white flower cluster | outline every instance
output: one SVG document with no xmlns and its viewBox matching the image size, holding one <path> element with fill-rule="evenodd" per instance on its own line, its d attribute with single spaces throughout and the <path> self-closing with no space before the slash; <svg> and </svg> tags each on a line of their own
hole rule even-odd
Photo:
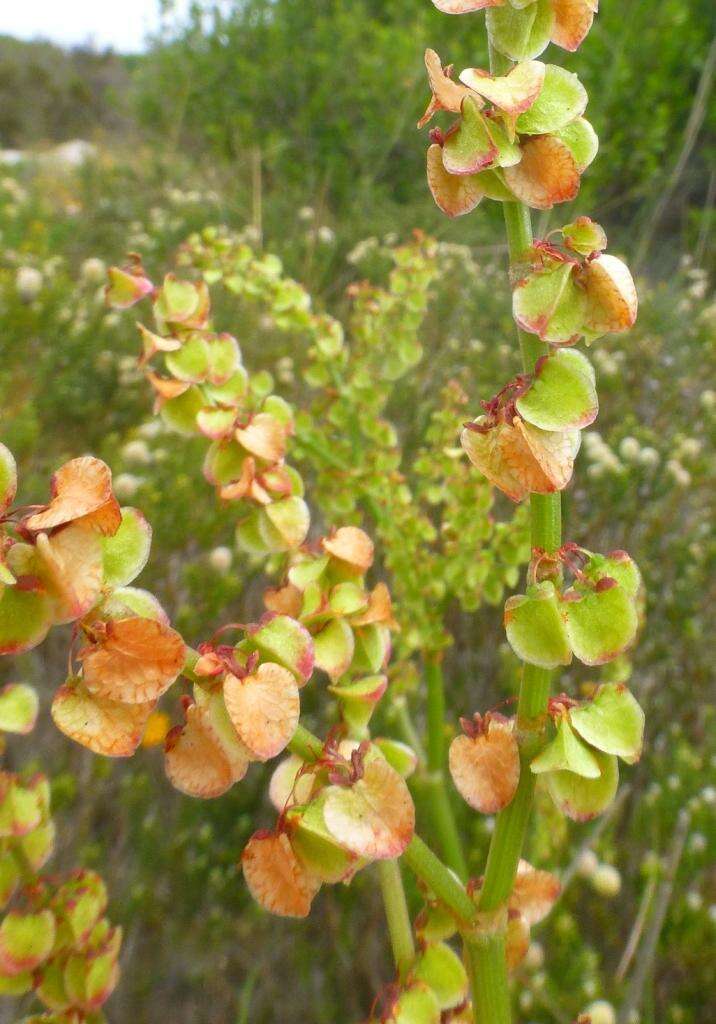
<svg viewBox="0 0 716 1024">
<path fill-rule="evenodd" d="M 586 431 L 583 440 L 584 451 L 590 463 L 587 472 L 591 478 L 599 478 L 609 473 L 616 474 L 623 472 L 624 468 L 623 464 L 618 457 L 607 444 L 598 431 Z"/>
<path fill-rule="evenodd" d="M 594 362 L 601 373 L 608 377 L 615 376 L 622 370 L 625 358 L 625 353 L 621 350 L 617 350 L 612 353 L 603 348 L 598 348 L 594 350 L 592 357 Z"/>
</svg>

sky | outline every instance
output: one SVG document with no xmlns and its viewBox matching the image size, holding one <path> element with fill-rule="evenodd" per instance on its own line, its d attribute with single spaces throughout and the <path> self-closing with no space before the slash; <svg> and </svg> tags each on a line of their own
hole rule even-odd
<svg viewBox="0 0 716 1024">
<path fill-rule="evenodd" d="M 98 48 L 112 47 L 121 52 L 137 52 L 142 50 L 147 34 L 156 31 L 159 25 L 159 0 L 0 0 L 0 34 L 8 34 L 24 39 L 43 38 L 62 45 L 84 44 L 91 42 Z M 190 0 L 179 0 L 174 4 L 179 15 L 188 9 Z"/>
</svg>

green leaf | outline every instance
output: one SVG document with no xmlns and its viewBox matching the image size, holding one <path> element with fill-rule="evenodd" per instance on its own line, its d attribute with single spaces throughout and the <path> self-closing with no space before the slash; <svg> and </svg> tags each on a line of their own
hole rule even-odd
<svg viewBox="0 0 716 1024">
<path fill-rule="evenodd" d="M 308 680 L 312 674 L 314 662 L 313 641 L 308 631 L 301 623 L 286 615 L 275 615 L 268 612 L 257 625 L 248 628 L 248 635 L 265 660 L 276 662 L 289 670 L 302 681 Z"/>
<path fill-rule="evenodd" d="M 609 683 L 601 685 L 592 701 L 570 711 L 570 720 L 574 728 L 588 743 L 605 753 L 621 757 L 628 763 L 634 763 L 639 760 L 642 751 L 645 720 L 644 712 L 631 692 L 622 684 Z"/>
<path fill-rule="evenodd" d="M 557 430 L 586 427 L 595 420 L 598 412 L 598 402 L 594 370 L 586 357 L 575 349 L 559 349 L 540 362 L 534 378 L 527 392 L 516 400 L 516 407 L 523 419 L 545 430 Z"/>
<path fill-rule="evenodd" d="M 514 61 L 525 61 L 536 57 L 543 52 L 549 43 L 554 21 L 552 0 L 538 0 L 523 9 L 516 9 L 509 3 L 496 7 L 489 8 L 486 12 L 486 21 L 490 43 L 500 52 Z"/>
<path fill-rule="evenodd" d="M 293 851 L 307 869 L 327 884 L 334 884 L 348 879 L 364 862 L 338 845 L 325 824 L 323 812 L 326 797 L 322 795 L 307 805 L 289 810 L 287 817 Z"/>
<path fill-rule="evenodd" d="M 105 599 L 100 608 L 101 615 L 109 619 L 125 618 L 132 615 L 152 619 L 169 624 L 168 616 L 157 598 L 147 590 L 130 586 L 117 588 L 114 592 Z"/>
<path fill-rule="evenodd" d="M 584 574 L 596 582 L 603 577 L 610 577 L 616 580 L 632 598 L 636 597 L 642 586 L 642 577 L 637 565 L 626 551 L 617 550 L 605 556 L 600 554 L 592 554 L 584 568 Z"/>
<path fill-rule="evenodd" d="M 618 584 L 610 589 L 581 591 L 574 589 L 563 594 L 562 608 L 568 640 L 574 654 L 579 660 L 588 665 L 599 665 L 614 659 L 634 641 L 638 626 L 638 618 L 634 601 L 625 589 Z M 573 595 L 579 595 L 573 600 L 569 600 Z"/>
<path fill-rule="evenodd" d="M 39 704 L 37 693 L 33 687 L 20 683 L 6 685 L 0 692 L 0 731 L 21 734 L 27 734 L 33 730 L 37 717 Z"/>
<path fill-rule="evenodd" d="M 51 602 L 47 594 L 41 591 L 23 590 L 16 586 L 5 586 L 0 593 L 0 654 L 17 654 L 22 653 L 38 645 L 45 637 L 52 623 L 52 611 Z"/>
<path fill-rule="evenodd" d="M 389 1017 L 383 1018 L 390 1024 L 439 1024 L 441 1016 L 440 1009 L 437 997 L 431 988 L 419 981 L 414 981 L 409 988 L 402 990 L 392 1009 Z"/>
<path fill-rule="evenodd" d="M 374 745 L 378 748 L 390 765 L 404 778 L 409 778 L 416 770 L 418 762 L 417 756 L 411 747 L 400 741 L 386 737 L 376 737 L 373 741 Z"/>
<path fill-rule="evenodd" d="M 352 736 L 360 739 L 367 738 L 367 726 L 378 702 L 382 697 L 387 687 L 387 679 L 385 675 L 376 674 L 345 684 L 330 686 L 329 690 L 337 699 L 340 703 L 344 719 L 350 730 Z"/>
<path fill-rule="evenodd" d="M 364 672 L 377 673 L 384 667 L 390 652 L 390 632 L 388 628 L 378 623 L 355 628 L 355 649 L 353 667 L 357 672 Z"/>
<path fill-rule="evenodd" d="M 7 914 L 0 925 L 0 972 L 5 976 L 13 977 L 29 970 L 33 970 L 46 960 L 52 950 L 55 938 L 55 919 L 50 910 L 42 910 L 36 913 L 21 913 L 13 910 Z"/>
<path fill-rule="evenodd" d="M 165 358 L 167 369 L 172 376 L 179 380 L 192 383 L 201 383 L 206 379 L 209 371 L 209 354 L 208 343 L 202 335 L 194 334 L 185 342 L 179 350 L 167 354 Z"/>
<path fill-rule="evenodd" d="M 464 1002 L 468 994 L 468 979 L 462 960 L 449 945 L 441 942 L 428 944 L 422 951 L 415 962 L 413 974 L 417 979 L 426 983 L 436 996 L 441 1011 L 450 1010 Z"/>
<path fill-rule="evenodd" d="M 450 174 L 461 176 L 474 174 L 493 165 L 497 159 L 499 150 L 491 135 L 488 125 L 476 101 L 471 96 L 466 96 L 462 104 L 462 117 L 456 129 L 447 135 L 442 150 L 442 159 L 445 170 Z"/>
<path fill-rule="evenodd" d="M 114 588 L 126 586 L 136 578 L 145 566 L 148 559 L 151 545 L 152 528 L 139 510 L 129 507 L 121 508 L 121 522 L 116 534 L 102 539 L 104 581 L 105 585 Z"/>
<path fill-rule="evenodd" d="M 354 636 L 350 625 L 343 619 L 334 619 L 314 635 L 315 665 L 324 671 L 334 680 L 338 679 L 349 667 L 353 658 L 354 650 Z"/>
<path fill-rule="evenodd" d="M 587 309 L 587 300 L 585 292 L 575 281 L 573 263 L 566 262 L 554 268 L 530 272 L 515 288 L 513 294 L 513 314 L 518 325 L 529 332 L 536 334 L 544 341 L 561 344 L 574 341 L 582 331 Z"/>
<path fill-rule="evenodd" d="M 606 234 L 600 225 L 587 216 L 583 216 L 578 218 L 573 222 L 562 227 L 561 231 L 566 244 L 569 248 L 583 256 L 588 256 L 592 253 L 604 250 L 607 244 Z"/>
<path fill-rule="evenodd" d="M 564 128 L 552 133 L 565 144 L 572 154 L 580 174 L 589 166 L 596 156 L 599 146 L 598 137 L 591 124 L 584 117 L 579 117 Z"/>
<path fill-rule="evenodd" d="M 0 515 L 4 514 L 14 500 L 17 489 L 17 471 L 14 457 L 8 448 L 4 445 L 0 443 Z"/>
<path fill-rule="evenodd" d="M 512 595 L 505 604 L 504 621 L 508 642 L 517 656 L 523 661 L 548 669 L 569 664 L 572 656 L 563 619 L 560 610 L 556 591 L 552 582 L 546 581 L 528 589 L 527 595 Z"/>
<path fill-rule="evenodd" d="M 559 66 L 547 64 L 543 86 L 537 98 L 530 108 L 519 116 L 516 123 L 516 129 L 519 134 L 539 134 L 552 133 L 564 128 L 584 112 L 588 99 L 587 92 L 576 75 Z"/>
<path fill-rule="evenodd" d="M 567 717 L 562 717 L 557 728 L 556 736 L 531 763 L 532 773 L 539 774 L 559 770 L 569 771 L 585 778 L 593 779 L 600 777 L 600 768 L 595 756 L 589 749 L 575 734 Z"/>
<path fill-rule="evenodd" d="M 167 426 L 181 435 L 191 436 L 197 433 L 196 417 L 205 404 L 202 394 L 198 387 L 192 386 L 179 396 L 162 402 L 160 410 L 161 417 Z"/>
<path fill-rule="evenodd" d="M 304 499 L 294 495 L 271 503 L 261 509 L 258 523 L 260 534 L 269 549 L 276 552 L 292 550 L 299 547 L 306 538 L 310 524 L 310 514 Z"/>
<path fill-rule="evenodd" d="M 368 603 L 368 594 L 362 586 L 352 581 L 345 581 L 337 584 L 331 591 L 329 598 L 330 609 L 335 615 L 344 616 L 349 616 L 366 608 Z"/>
<path fill-rule="evenodd" d="M 601 772 L 600 777 L 595 779 L 587 779 L 568 771 L 554 771 L 546 774 L 546 780 L 551 795 L 557 807 L 570 818 L 579 821 L 586 821 L 599 815 L 612 803 L 618 787 L 619 775 L 617 757 L 594 750 L 594 755 Z"/>
</svg>

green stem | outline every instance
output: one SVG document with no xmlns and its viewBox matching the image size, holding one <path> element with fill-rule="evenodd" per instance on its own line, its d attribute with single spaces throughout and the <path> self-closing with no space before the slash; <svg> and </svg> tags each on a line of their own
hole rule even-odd
<svg viewBox="0 0 716 1024">
<path fill-rule="evenodd" d="M 403 855 L 405 861 L 414 873 L 455 916 L 465 927 L 475 920 L 476 913 L 475 905 L 463 886 L 448 867 L 436 856 L 416 833 Z"/>
<path fill-rule="evenodd" d="M 507 973 L 504 966 L 506 961 L 504 932 L 495 932 L 466 943 L 466 962 L 473 999 L 473 1012 L 475 1024 L 511 1024 L 511 1006 Z"/>
<path fill-rule="evenodd" d="M 396 860 L 380 861 L 378 867 L 381 890 L 393 955 L 399 978 L 403 980 L 407 975 L 415 959 L 415 949 L 410 918 L 408 910 L 399 862 Z"/>
<path fill-rule="evenodd" d="M 316 761 L 320 756 L 323 749 L 323 744 L 321 740 L 300 724 L 298 724 L 292 738 L 288 744 L 288 749 L 293 753 L 300 757 L 305 761 L 310 763 Z"/>
<path fill-rule="evenodd" d="M 441 655 L 432 653 L 425 656 L 425 676 L 427 688 L 427 793 L 430 803 L 430 811 L 434 830 L 446 861 L 463 881 L 468 877 L 468 871 L 445 779 L 445 697 Z"/>
</svg>

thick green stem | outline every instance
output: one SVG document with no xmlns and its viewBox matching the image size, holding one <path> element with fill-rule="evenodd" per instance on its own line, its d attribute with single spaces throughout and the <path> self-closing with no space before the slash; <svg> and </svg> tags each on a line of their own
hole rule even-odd
<svg viewBox="0 0 716 1024">
<path fill-rule="evenodd" d="M 466 961 L 473 1000 L 473 1013 L 475 1024 L 511 1024 L 511 1006 L 507 973 L 505 969 L 505 939 L 504 932 L 495 932 L 466 943 Z"/>
<path fill-rule="evenodd" d="M 404 859 L 413 872 L 456 917 L 465 926 L 474 921 L 476 913 L 475 905 L 465 889 L 455 876 L 416 834 L 403 854 Z"/>
<path fill-rule="evenodd" d="M 425 657 L 425 676 L 427 688 L 427 791 L 433 828 L 446 861 L 462 880 L 467 879 L 468 871 L 446 783 L 445 772 L 445 704 L 444 679 L 440 654 L 430 654 Z"/>
<path fill-rule="evenodd" d="M 380 861 L 378 868 L 381 890 L 393 955 L 399 978 L 404 979 L 412 966 L 415 956 L 412 928 L 406 900 L 399 862 L 396 860 Z"/>
</svg>

